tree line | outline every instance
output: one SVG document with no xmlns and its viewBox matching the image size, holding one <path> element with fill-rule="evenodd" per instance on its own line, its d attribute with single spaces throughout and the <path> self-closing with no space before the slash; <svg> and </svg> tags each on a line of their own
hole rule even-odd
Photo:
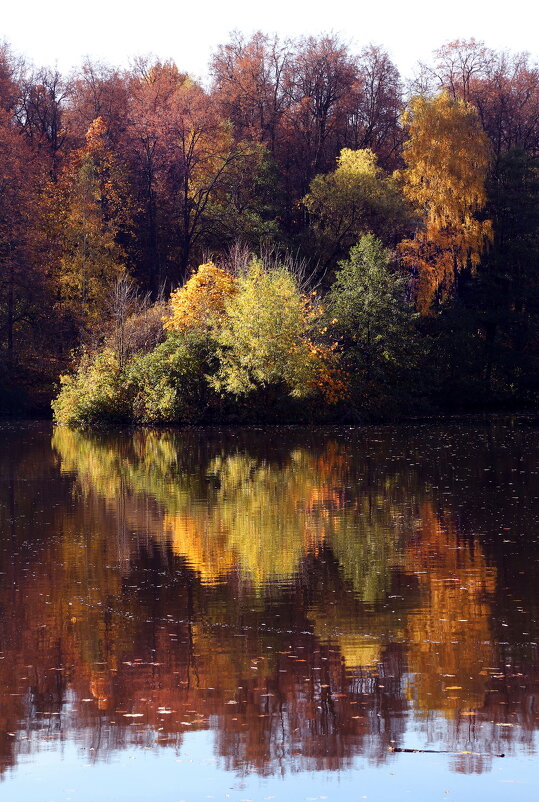
<svg viewBox="0 0 539 802">
<path fill-rule="evenodd" d="M 64 373 L 55 411 L 58 419 L 78 421 L 109 419 L 151 421 L 283 419 L 355 419 L 418 412 L 534 404 L 537 390 L 539 201 L 539 68 L 529 55 L 497 52 L 474 40 L 452 42 L 434 51 L 432 63 L 419 65 L 414 79 L 405 84 L 384 48 L 370 45 L 356 54 L 335 35 L 285 40 L 259 32 L 249 37 L 236 33 L 212 55 L 207 87 L 170 62 L 138 57 L 127 70 L 89 61 L 70 76 L 28 65 L 3 44 L 0 54 L 0 408 L 13 411 L 46 407 Z"/>
</svg>

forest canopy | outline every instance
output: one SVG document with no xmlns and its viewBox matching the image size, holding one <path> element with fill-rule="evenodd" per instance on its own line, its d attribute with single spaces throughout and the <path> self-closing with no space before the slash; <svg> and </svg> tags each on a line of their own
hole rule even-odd
<svg viewBox="0 0 539 802">
<path fill-rule="evenodd" d="M 68 423 L 111 421 L 169 422 L 279 420 L 362 420 L 427 412 L 535 406 L 537 401 L 539 330 L 539 67 L 529 54 L 498 52 L 473 39 L 443 44 L 406 85 L 383 47 L 370 45 L 356 53 L 335 34 L 284 40 L 259 32 L 247 37 L 236 32 L 211 55 L 209 80 L 204 86 L 171 61 L 138 57 L 127 70 L 87 60 L 70 75 L 28 64 L 5 44 L 0 47 L 0 412 L 46 411 L 53 395 L 56 420 Z"/>
</svg>

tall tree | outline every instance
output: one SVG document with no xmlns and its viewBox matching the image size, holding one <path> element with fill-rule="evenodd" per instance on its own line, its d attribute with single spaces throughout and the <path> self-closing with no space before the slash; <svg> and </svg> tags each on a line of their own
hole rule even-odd
<svg viewBox="0 0 539 802">
<path fill-rule="evenodd" d="M 68 86 L 58 70 L 41 69 L 26 75 L 21 84 L 21 94 L 17 109 L 18 121 L 37 154 L 48 170 L 52 181 L 56 180 L 61 163 L 61 158 L 67 135 L 64 118 L 65 107 L 68 94 Z"/>
<path fill-rule="evenodd" d="M 357 79 L 352 91 L 352 102 L 349 114 L 346 144 L 353 149 L 369 148 L 377 155 L 383 169 L 394 169 L 399 163 L 402 140 L 402 128 L 400 121 L 402 110 L 402 86 L 398 70 L 384 50 L 378 46 L 370 45 L 361 51 L 357 60 Z"/>
<path fill-rule="evenodd" d="M 118 278 L 125 271 L 125 254 L 119 242 L 119 234 L 129 226 L 130 207 L 123 173 L 107 144 L 107 127 L 102 118 L 96 118 L 88 129 L 85 147 L 76 151 L 60 177 L 57 188 L 53 188 L 51 228 L 54 232 L 60 249 L 58 275 L 63 308 L 69 310 L 81 332 L 90 330 L 101 322 L 108 304 L 108 299 Z"/>
<path fill-rule="evenodd" d="M 346 129 L 352 101 L 352 89 L 357 79 L 357 66 L 347 47 L 336 36 L 323 36 L 319 38 L 311 37 L 299 40 L 296 44 L 294 55 L 289 62 L 286 79 L 286 91 L 289 97 L 289 104 L 284 121 L 286 136 L 283 144 L 286 149 L 286 157 L 290 162 L 290 176 L 296 193 L 304 194 L 310 181 L 316 173 L 324 172 L 331 167 L 341 148 L 345 145 Z"/>
<path fill-rule="evenodd" d="M 183 279 L 193 259 L 198 255 L 196 249 L 201 247 L 211 227 L 211 206 L 225 186 L 232 171 L 238 163 L 252 153 L 252 148 L 246 144 L 235 144 L 229 124 L 223 120 L 209 101 L 207 94 L 196 84 L 184 84 L 177 90 L 172 99 L 168 124 L 168 157 L 166 182 L 176 213 L 179 250 L 179 270 L 173 280 Z"/>
<path fill-rule="evenodd" d="M 250 213 L 247 183 L 255 177 L 264 156 L 259 145 L 235 141 L 231 124 L 223 119 L 211 98 L 202 88 L 170 64 L 145 66 L 134 83 L 126 138 L 141 211 L 142 257 L 146 265 L 150 288 L 155 294 L 164 282 L 176 285 L 185 279 L 189 268 L 201 259 L 203 248 L 214 244 L 217 231 L 223 233 L 226 207 L 237 216 L 245 206 Z"/>
<path fill-rule="evenodd" d="M 86 59 L 80 68 L 70 79 L 68 88 L 69 102 L 63 116 L 66 121 L 65 126 L 69 135 L 69 143 L 71 147 L 84 147 L 85 135 L 93 120 L 100 117 L 106 121 L 108 143 L 117 155 L 125 144 L 122 140 L 127 121 L 127 108 L 130 89 L 130 76 L 111 66 Z"/>
<path fill-rule="evenodd" d="M 13 111 L 17 103 L 20 93 L 19 79 L 24 67 L 22 61 L 15 58 L 8 44 L 4 42 L 0 44 L 0 107 L 8 112 Z"/>
<path fill-rule="evenodd" d="M 189 79 L 172 63 L 150 62 L 145 59 L 138 59 L 131 80 L 124 145 L 126 162 L 129 166 L 137 208 L 136 219 L 137 239 L 135 248 L 138 265 L 138 276 L 155 298 L 172 271 L 177 258 L 174 248 L 177 243 L 175 212 L 170 195 L 166 190 L 166 178 L 169 161 L 170 139 L 170 123 L 174 93 Z"/>
<path fill-rule="evenodd" d="M 0 116 L 0 157 L 2 165 L 0 176 L 0 282 L 1 293 L 0 300 L 2 316 L 1 324 L 3 350 L 9 367 L 13 365 L 15 348 L 15 329 L 20 313 L 20 305 L 23 298 L 20 292 L 24 285 L 24 268 L 29 266 L 29 234 L 31 223 L 29 216 L 31 200 L 31 184 L 25 178 L 25 157 L 30 155 L 21 136 L 7 112 L 1 111 Z"/>
<path fill-rule="evenodd" d="M 327 264 L 333 263 L 335 259 L 344 256 L 361 235 L 373 232 L 387 242 L 394 244 L 404 234 L 408 213 L 404 199 L 393 178 L 384 174 L 378 165 L 375 154 L 369 149 L 352 150 L 344 148 L 338 157 L 336 169 L 330 173 L 318 175 L 311 181 L 309 193 L 302 199 L 311 217 L 312 226 L 317 238 L 317 244 Z"/>
<path fill-rule="evenodd" d="M 10 113 L 0 109 L 0 375 L 0 406 L 2 406 L 4 391 L 17 388 L 24 394 L 31 384 L 40 383 L 44 385 L 49 381 L 50 357 L 56 337 L 54 330 L 54 322 L 49 315 L 52 293 L 46 270 L 47 245 L 43 238 L 40 222 L 40 190 L 44 180 L 44 175 L 31 147 Z"/>
<path fill-rule="evenodd" d="M 405 116 L 409 137 L 403 148 L 406 167 L 401 174 L 405 194 L 423 215 L 423 224 L 413 239 L 403 240 L 400 248 L 404 261 L 414 272 L 418 308 L 424 316 L 432 312 L 436 303 L 446 300 L 455 289 L 459 274 L 467 268 L 474 270 L 478 265 L 481 254 L 492 235 L 491 222 L 478 217 L 486 203 L 485 181 L 489 165 L 490 154 L 488 142 L 474 107 L 462 100 L 453 100 L 445 92 L 433 98 L 417 97 L 411 100 Z"/>
<path fill-rule="evenodd" d="M 421 63 L 419 75 L 415 81 L 415 89 L 421 91 L 439 92 L 445 90 L 454 99 L 458 98 L 473 103 L 474 90 L 487 80 L 493 71 L 495 62 L 495 55 L 493 51 L 486 47 L 485 43 L 472 38 L 468 40 L 455 40 L 444 45 L 434 51 L 434 65 Z"/>
<path fill-rule="evenodd" d="M 221 114 L 232 122 L 235 136 L 238 140 L 251 139 L 264 143 L 272 155 L 276 153 L 282 115 L 289 101 L 285 88 L 285 80 L 292 55 L 290 42 L 258 32 L 247 40 L 241 33 L 233 32 L 228 43 L 218 48 L 212 59 L 210 67 L 213 83 L 213 94 Z"/>
<path fill-rule="evenodd" d="M 528 53 L 497 52 L 485 46 L 484 42 L 471 39 L 452 41 L 434 52 L 434 66 L 423 65 L 419 82 L 416 88 L 431 92 L 445 90 L 455 99 L 459 98 L 473 104 L 478 111 L 482 125 L 490 139 L 495 159 L 512 148 L 521 148 L 535 156 L 539 155 L 539 65 L 532 62 Z"/>
</svg>

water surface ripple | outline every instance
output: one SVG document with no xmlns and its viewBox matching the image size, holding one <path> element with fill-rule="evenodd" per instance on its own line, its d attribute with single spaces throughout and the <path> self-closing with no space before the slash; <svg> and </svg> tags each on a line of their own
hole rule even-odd
<svg viewBox="0 0 539 802">
<path fill-rule="evenodd" d="M 539 795 L 537 748 L 539 657 L 539 531 L 538 430 L 517 418 L 391 427 L 74 431 L 41 423 L 3 423 L 0 428 L 0 793 L 17 802 L 173 800 L 377 800 L 535 800 Z"/>
</svg>

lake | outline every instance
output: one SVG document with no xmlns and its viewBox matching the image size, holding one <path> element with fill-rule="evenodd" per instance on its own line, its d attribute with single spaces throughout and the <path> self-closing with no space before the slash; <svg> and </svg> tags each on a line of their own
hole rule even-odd
<svg viewBox="0 0 539 802">
<path fill-rule="evenodd" d="M 539 463 L 539 430 L 522 418 L 488 418 L 379 427 L 200 429 L 125 429 L 82 433 L 42 422 L 0 423 L 0 798 L 15 802 L 113 802 L 219 800 L 335 801 L 532 800 L 539 798 Z"/>
</svg>

